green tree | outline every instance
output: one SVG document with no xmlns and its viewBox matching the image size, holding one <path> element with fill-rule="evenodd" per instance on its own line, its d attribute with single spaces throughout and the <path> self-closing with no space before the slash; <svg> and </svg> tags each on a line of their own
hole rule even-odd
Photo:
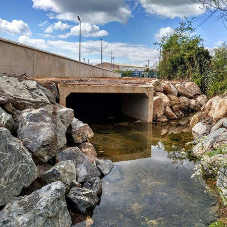
<svg viewBox="0 0 227 227">
<path fill-rule="evenodd" d="M 208 67 L 210 63 L 211 57 L 208 50 L 203 47 L 203 40 L 200 36 L 195 34 L 195 30 L 192 26 L 192 22 L 187 20 L 186 22 L 181 22 L 179 27 L 176 28 L 172 33 L 167 35 L 163 37 L 160 43 L 156 43 L 160 46 L 161 52 L 161 59 L 158 67 L 158 71 L 161 78 L 168 79 L 189 79 L 196 80 L 204 74 Z"/>
<path fill-rule="evenodd" d="M 219 48 L 215 48 L 214 50 L 214 54 L 212 58 L 212 66 L 211 70 L 208 75 L 208 79 L 210 76 L 209 83 L 207 89 L 207 91 L 208 95 L 212 95 L 221 94 L 225 92 L 227 88 L 227 46 L 224 42 Z"/>
</svg>

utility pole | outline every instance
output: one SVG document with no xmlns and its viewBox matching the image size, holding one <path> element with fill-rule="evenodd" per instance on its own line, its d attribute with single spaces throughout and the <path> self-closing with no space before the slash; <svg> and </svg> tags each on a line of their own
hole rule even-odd
<svg viewBox="0 0 227 227">
<path fill-rule="evenodd" d="M 102 38 L 100 38 L 101 42 L 101 69 L 102 67 Z"/>
<path fill-rule="evenodd" d="M 88 64 L 89 64 L 89 60 L 91 59 L 86 59 L 88 60 Z"/>
<path fill-rule="evenodd" d="M 81 20 L 79 16 L 77 16 L 78 20 L 80 24 L 80 28 L 79 41 L 79 61 L 81 61 Z"/>
<path fill-rule="evenodd" d="M 148 68 L 149 70 L 150 63 L 149 59 L 148 62 Z"/>
<path fill-rule="evenodd" d="M 111 70 L 113 68 L 112 65 L 112 49 L 111 52 Z"/>
<path fill-rule="evenodd" d="M 114 56 L 113 58 L 113 70 L 114 68 Z"/>
</svg>

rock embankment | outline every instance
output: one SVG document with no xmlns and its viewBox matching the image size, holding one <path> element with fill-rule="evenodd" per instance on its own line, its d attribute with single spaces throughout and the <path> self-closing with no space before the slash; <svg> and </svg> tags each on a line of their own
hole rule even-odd
<svg viewBox="0 0 227 227">
<path fill-rule="evenodd" d="M 153 120 L 160 122 L 166 122 L 169 120 L 174 120 L 179 119 L 183 117 L 185 113 L 197 111 L 201 110 L 201 107 L 205 104 L 207 100 L 207 96 L 202 93 L 199 87 L 195 83 L 191 82 L 181 83 L 177 83 L 174 85 L 170 82 L 158 80 L 154 80 L 150 83 L 154 86 L 153 111 Z"/>
<path fill-rule="evenodd" d="M 192 132 L 195 138 L 195 145 L 192 150 L 192 155 L 200 159 L 201 160 L 201 164 L 206 175 L 211 175 L 217 178 L 217 187 L 223 200 L 225 207 L 227 204 L 227 174 L 226 176 L 227 168 L 227 95 L 225 94 L 221 96 L 216 96 L 212 98 L 202 107 L 201 111 L 194 115 L 191 121 Z"/>
<path fill-rule="evenodd" d="M 109 173 L 113 166 L 111 160 L 98 160 L 94 146 L 88 141 L 93 135 L 92 129 L 86 124 L 73 117 L 75 112 L 71 109 L 63 107 L 55 102 L 57 88 L 52 88 L 52 92 L 35 81 L 22 79 L 15 77 L 0 74 L 0 183 L 0 226 L 20 227 L 29 226 L 52 226 L 67 227 L 72 225 L 70 214 L 68 207 L 73 206 L 79 213 L 85 213 L 94 208 L 99 201 L 102 189 L 102 184 L 101 177 Z"/>
</svg>

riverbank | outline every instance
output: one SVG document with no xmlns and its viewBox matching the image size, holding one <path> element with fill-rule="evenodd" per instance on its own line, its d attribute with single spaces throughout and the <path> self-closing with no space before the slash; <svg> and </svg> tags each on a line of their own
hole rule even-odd
<svg viewBox="0 0 227 227">
<path fill-rule="evenodd" d="M 202 107 L 201 111 L 194 115 L 191 121 L 191 126 L 193 135 L 195 139 L 193 143 L 194 145 L 191 154 L 195 157 L 200 160 L 201 164 L 198 167 L 198 172 L 201 171 L 206 176 L 214 178 L 215 185 L 217 190 L 222 198 L 223 208 L 223 216 L 220 220 L 227 224 L 226 212 L 227 202 L 227 141 L 227 95 L 225 94 L 220 96 L 216 96 L 212 98 Z"/>
<path fill-rule="evenodd" d="M 101 178 L 109 173 L 113 166 L 112 162 L 109 160 L 98 159 L 94 146 L 88 141 L 95 135 L 89 125 L 82 122 L 75 118 L 73 110 L 59 105 L 56 101 L 57 95 L 57 88 L 53 88 L 54 93 L 33 80 L 29 80 L 22 77 L 16 77 L 0 74 L 0 139 L 1 137 L 0 149 L 0 226 L 9 227 L 39 226 L 68 227 L 73 226 L 70 214 L 72 209 L 75 212 L 85 213 L 92 210 L 99 203 L 102 189 L 102 183 Z"/>
</svg>

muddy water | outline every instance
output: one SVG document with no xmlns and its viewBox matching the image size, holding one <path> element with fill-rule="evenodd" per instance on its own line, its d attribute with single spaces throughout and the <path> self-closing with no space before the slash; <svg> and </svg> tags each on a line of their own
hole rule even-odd
<svg viewBox="0 0 227 227">
<path fill-rule="evenodd" d="M 92 217 L 92 224 L 87 226 L 100 227 L 137 227 L 142 226 L 147 227 L 151 226 L 170 227 L 184 226 L 185 227 L 198 227 L 207 226 L 217 219 L 217 199 L 214 194 L 204 194 L 204 182 L 190 177 L 194 172 L 194 161 L 190 159 L 184 149 L 188 149 L 184 144 L 193 139 L 189 127 L 187 118 L 180 121 L 171 123 L 165 126 L 155 125 L 148 125 L 140 123 L 130 122 L 113 123 L 98 125 L 93 124 L 92 127 L 95 132 L 95 136 L 92 141 L 97 149 L 100 158 L 108 158 L 115 162 L 115 166 L 111 173 L 103 179 L 103 192 L 101 202 L 96 208 Z"/>
</svg>

